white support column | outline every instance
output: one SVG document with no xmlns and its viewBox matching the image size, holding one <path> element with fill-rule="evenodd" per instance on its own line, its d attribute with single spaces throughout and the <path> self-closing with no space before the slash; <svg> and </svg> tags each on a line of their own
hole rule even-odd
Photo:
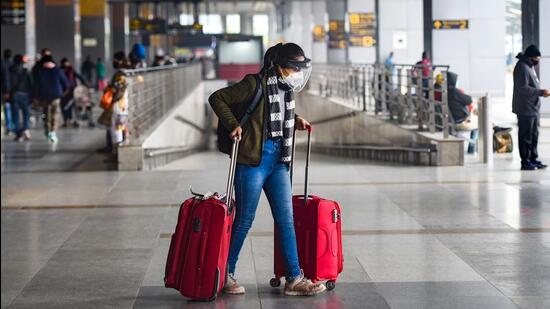
<svg viewBox="0 0 550 309">
<path fill-rule="evenodd" d="M 283 40 L 286 42 L 292 42 L 301 46 L 307 57 L 311 57 L 312 54 L 313 44 L 312 30 L 313 26 L 312 1 L 294 1 L 284 4 L 290 6 L 285 8 L 285 12 L 290 13 L 287 17 L 291 24 L 283 32 Z"/>
<path fill-rule="evenodd" d="M 433 20 L 458 20 L 465 19 L 469 20 L 469 28 L 465 30 L 433 30 L 433 64 L 449 64 L 452 71 L 458 73 L 460 85 L 465 91 L 474 95 L 481 95 L 487 93 L 493 96 L 504 96 L 506 67 L 504 51 L 505 45 L 505 1 L 499 0 L 488 0 L 484 1 L 470 0 L 459 1 L 451 0 L 438 0 L 433 2 Z"/>
<path fill-rule="evenodd" d="M 313 20 L 313 25 L 320 25 L 326 28 L 327 24 L 326 2 L 315 2 L 312 6 Z M 327 63 L 327 41 L 322 42 L 312 42 L 312 52 L 311 56 L 313 62 L 318 63 Z"/>
<path fill-rule="evenodd" d="M 346 17 L 346 0 L 326 0 L 326 8 L 328 15 L 328 20 L 340 20 L 345 21 Z M 347 53 L 347 47 L 342 49 L 338 49 L 328 48 L 327 55 L 327 63 L 344 63 L 348 62 Z"/>
<path fill-rule="evenodd" d="M 539 5 L 539 31 L 540 49 L 543 56 L 540 65 L 540 74 L 541 86 L 546 89 L 550 89 L 550 0 L 540 0 Z M 550 98 L 543 98 L 541 109 L 542 114 L 550 114 Z"/>
<path fill-rule="evenodd" d="M 252 35 L 253 33 L 253 23 L 252 18 L 253 20 L 253 15 L 242 13 L 240 18 L 241 24 L 241 34 L 246 35 Z"/>
<path fill-rule="evenodd" d="M 26 16 L 25 25 L 25 53 L 29 58 L 29 67 L 33 65 L 35 60 L 35 55 L 37 54 L 36 47 L 36 35 L 35 37 L 36 32 L 35 27 L 36 27 L 35 8 L 35 0 L 26 0 L 25 5 L 25 12 Z"/>
<path fill-rule="evenodd" d="M 348 55 L 350 63 L 372 63 L 376 62 L 376 46 L 368 47 L 348 46 Z M 347 9 L 347 13 L 375 13 L 375 0 L 348 0 Z M 376 16 L 379 20 L 380 16 Z M 397 12 L 393 12 L 394 15 Z M 381 3 L 385 1 L 380 1 Z M 379 44 L 380 42 L 375 43 Z"/>
</svg>

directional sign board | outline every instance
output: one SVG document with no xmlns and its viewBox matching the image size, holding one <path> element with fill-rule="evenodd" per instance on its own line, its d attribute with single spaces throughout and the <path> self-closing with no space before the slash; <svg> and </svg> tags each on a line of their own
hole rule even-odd
<svg viewBox="0 0 550 309">
<path fill-rule="evenodd" d="M 345 24 L 344 20 L 329 20 L 329 33 L 328 31 L 329 42 L 328 47 L 331 49 L 344 49 L 346 46 L 346 41 Z"/>
<path fill-rule="evenodd" d="M 376 15 L 373 13 L 349 13 L 349 42 L 351 46 L 368 47 L 373 47 L 376 43 L 375 36 L 376 38 Z"/>
<path fill-rule="evenodd" d="M 325 41 L 326 33 L 325 29 L 323 25 L 315 25 L 312 32 L 313 34 L 313 38 L 314 42 L 323 42 Z"/>
<path fill-rule="evenodd" d="M 469 21 L 467 20 L 434 20 L 433 23 L 433 29 L 438 30 L 456 29 L 460 30 L 464 30 L 468 29 L 469 25 Z"/>
<path fill-rule="evenodd" d="M 1 25 L 18 25 L 25 24 L 25 0 L 1 0 Z"/>
<path fill-rule="evenodd" d="M 165 19 L 158 18 L 150 19 L 136 18 L 132 18 L 129 23 L 131 31 L 136 32 L 154 34 L 162 34 L 166 33 L 168 29 L 168 25 Z"/>
</svg>

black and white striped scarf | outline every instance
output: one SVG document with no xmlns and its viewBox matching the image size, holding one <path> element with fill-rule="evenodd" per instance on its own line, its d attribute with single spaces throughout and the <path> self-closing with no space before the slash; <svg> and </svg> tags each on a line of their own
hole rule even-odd
<svg viewBox="0 0 550 309">
<path fill-rule="evenodd" d="M 270 117 L 269 120 L 269 137 L 274 138 L 282 137 L 281 162 L 287 163 L 291 162 L 292 153 L 293 133 L 295 122 L 294 118 L 295 116 L 294 109 L 295 107 L 294 94 L 290 87 L 278 76 L 274 67 L 269 70 L 268 75 L 267 82 Z M 284 116 L 284 120 L 282 120 L 282 112 L 280 109 L 280 99 L 284 99 L 285 107 Z M 284 90 L 284 98 L 280 98 L 279 92 L 279 88 Z"/>
</svg>

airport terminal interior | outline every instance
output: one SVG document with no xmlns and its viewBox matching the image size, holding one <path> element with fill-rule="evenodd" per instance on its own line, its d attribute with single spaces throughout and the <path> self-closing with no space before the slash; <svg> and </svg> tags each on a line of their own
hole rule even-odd
<svg viewBox="0 0 550 309">
<path fill-rule="evenodd" d="M 550 309 L 550 174 L 544 164 L 550 162 L 550 36 L 550 0 L 38 0 L 2 0 L 1 33 L 2 67 L 1 209 L 1 308 L 425 308 Z M 232 129 L 213 109 L 220 100 L 232 106 L 229 112 L 257 100 L 251 75 L 261 72 L 264 83 L 258 96 L 263 116 L 256 106 L 244 127 L 238 158 L 253 158 L 255 148 L 249 145 L 254 138 L 280 142 L 281 152 L 295 148 L 290 165 L 281 153 L 280 165 L 289 168 L 294 196 L 313 194 L 340 205 L 327 220 L 321 210 L 300 221 L 300 212 L 294 212 L 298 254 L 304 275 L 328 290 L 313 296 L 286 296 L 285 278 L 279 286 L 273 281 L 277 254 L 275 221 L 266 194 L 261 195 L 253 223 L 240 252 L 234 276 L 247 292 L 243 295 L 226 294 L 220 278 L 211 282 L 214 299 L 204 299 L 171 287 L 167 274 L 177 239 L 176 228 L 188 223 L 180 212 L 181 203 L 195 196 L 195 203 L 213 201 L 223 205 L 232 163 L 228 155 L 217 150 Z M 195 232 L 205 228 L 196 218 L 184 232 L 188 245 L 181 250 L 182 266 L 206 260 L 212 240 L 204 236 L 198 249 L 189 245 Z M 195 292 L 207 283 L 212 266 L 205 262 L 180 272 L 183 281 L 196 281 Z M 303 57 L 281 60 L 288 42 L 300 45 Z M 328 258 L 343 263 L 332 278 L 319 275 L 328 268 Z M 229 245 L 218 245 L 218 261 L 225 270 Z M 241 181 L 239 171 L 252 170 L 258 166 L 239 160 L 236 181 Z M 321 227 L 322 219 L 334 225 L 329 237 Z M 274 138 L 277 125 L 285 126 L 280 138 Z M 196 198 L 196 194 L 220 193 L 211 197 Z M 300 230 L 316 221 L 315 230 Z M 314 199 L 293 208 L 312 206 Z M 264 143 L 258 153 L 267 157 Z M 268 74 L 278 74 L 272 85 Z"/>
</svg>

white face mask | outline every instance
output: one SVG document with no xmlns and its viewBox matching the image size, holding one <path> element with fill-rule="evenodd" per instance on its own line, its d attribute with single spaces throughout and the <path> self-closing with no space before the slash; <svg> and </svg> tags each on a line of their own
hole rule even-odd
<svg viewBox="0 0 550 309">
<path fill-rule="evenodd" d="M 295 91 L 301 88 L 304 83 L 304 75 L 302 71 L 298 71 L 300 72 L 294 72 L 285 77 L 283 77 L 284 82 Z"/>
</svg>

